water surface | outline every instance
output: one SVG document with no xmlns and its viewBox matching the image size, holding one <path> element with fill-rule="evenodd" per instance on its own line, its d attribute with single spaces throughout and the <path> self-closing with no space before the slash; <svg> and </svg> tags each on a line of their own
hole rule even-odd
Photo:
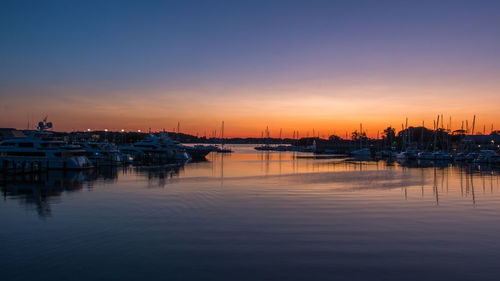
<svg viewBox="0 0 500 281">
<path fill-rule="evenodd" d="M 3 197 L 0 204 L 0 252 L 2 280 L 299 280 L 498 280 L 500 253 L 500 206 L 499 173 L 490 167 L 462 167 L 448 164 L 404 166 L 397 163 L 358 161 L 339 159 L 316 159 L 309 154 L 282 152 L 256 152 L 249 146 L 237 146 L 233 155 L 210 154 L 205 162 L 190 163 L 182 167 L 131 167 L 76 173 L 53 171 L 47 174 L 6 178 L 0 181 Z"/>
</svg>

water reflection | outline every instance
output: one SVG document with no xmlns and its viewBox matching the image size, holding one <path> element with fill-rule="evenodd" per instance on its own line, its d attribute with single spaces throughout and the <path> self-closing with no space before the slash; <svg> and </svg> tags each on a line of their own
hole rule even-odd
<svg viewBox="0 0 500 281">
<path fill-rule="evenodd" d="M 171 164 L 173 165 L 149 166 L 141 166 L 133 167 L 133 172 L 137 175 L 142 177 L 146 179 L 149 187 L 163 187 L 174 179 L 178 177 L 180 172 L 183 171 L 184 167 L 183 165 Z"/>
<path fill-rule="evenodd" d="M 19 175 L 0 175 L 0 186 L 4 199 L 7 200 L 7 198 L 16 200 L 28 209 L 34 209 L 40 217 L 46 217 L 51 215 L 51 204 L 58 202 L 61 195 L 65 192 L 69 193 L 78 191 L 84 188 L 92 189 L 96 180 L 108 184 L 116 183 L 118 176 L 118 169 L 110 167 L 97 170 L 83 171 L 67 171 L 51 170 L 47 172 L 41 173 Z"/>
<path fill-rule="evenodd" d="M 445 198 L 445 203 L 455 199 L 455 195 L 470 202 L 474 208 L 485 195 L 495 193 L 498 189 L 498 179 L 500 172 L 499 167 L 484 165 L 453 165 L 447 162 L 413 161 L 400 163 L 389 161 L 363 161 L 330 157 L 315 157 L 310 154 L 295 152 L 282 152 L 254 151 L 246 147 L 241 147 L 233 154 L 210 154 L 205 161 L 199 161 L 178 165 L 114 167 L 105 167 L 95 170 L 79 172 L 51 171 L 47 173 L 10 176 L 0 176 L 0 185 L 5 200 L 17 200 L 26 208 L 36 210 L 40 217 L 46 217 L 52 215 L 51 205 L 59 201 L 64 192 L 70 193 L 86 188 L 91 190 L 96 182 L 107 187 L 119 184 L 121 178 L 136 178 L 138 187 L 144 186 L 148 188 L 158 187 L 163 188 L 169 184 L 185 184 L 196 187 L 209 182 L 221 187 L 244 183 L 248 187 L 261 186 L 264 193 L 269 183 L 283 189 L 305 188 L 323 189 L 332 193 L 375 192 L 400 189 L 402 198 L 408 202 L 416 198 L 427 199 L 431 194 L 434 205 L 439 206 Z M 481 188 L 481 196 L 477 196 L 477 187 Z"/>
<path fill-rule="evenodd" d="M 210 154 L 206 161 L 167 166 L 114 168 L 76 173 L 54 171 L 44 174 L 1 178 L 0 183 L 4 199 L 0 204 L 0 240 L 10 242 L 0 244 L 4 279 L 9 280 L 69 280 L 93 280 L 156 279 L 160 276 L 167 276 L 173 280 L 402 280 L 497 280 L 500 272 L 496 263 L 500 256 L 498 215 L 500 211 L 499 172 L 495 167 L 448 165 L 410 165 L 381 161 L 359 161 L 348 159 L 318 158 L 306 154 L 281 152 L 259 152 L 243 147 L 232 154 Z"/>
</svg>

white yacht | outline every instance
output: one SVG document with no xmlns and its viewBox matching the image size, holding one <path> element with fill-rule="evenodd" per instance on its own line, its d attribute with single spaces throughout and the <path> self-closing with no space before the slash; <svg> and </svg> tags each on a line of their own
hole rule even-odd
<svg viewBox="0 0 500 281">
<path fill-rule="evenodd" d="M 400 160 L 414 160 L 418 159 L 418 157 L 422 152 L 416 149 L 409 149 L 405 151 L 403 151 L 395 156 Z"/>
<path fill-rule="evenodd" d="M 190 158 L 185 149 L 179 144 L 174 142 L 167 138 L 151 135 L 145 140 L 134 143 L 132 146 L 128 146 L 120 147 L 119 149 L 121 153 L 131 155 L 133 156 L 135 160 L 147 160 L 147 158 L 153 158 L 153 160 L 164 161 L 174 161 L 172 160 L 183 161 L 187 160 Z"/>
<path fill-rule="evenodd" d="M 93 164 L 102 165 L 109 165 L 113 166 L 122 164 L 122 160 L 120 154 L 116 145 L 110 143 L 102 142 L 79 142 L 75 144 L 81 149 L 85 150 L 87 153 L 86 155 Z"/>
<path fill-rule="evenodd" d="M 55 139 L 49 132 L 33 132 L 30 136 L 23 138 L 8 139 L 0 142 L 0 170 L 7 171 L 11 170 L 18 171 L 27 171 L 51 169 L 82 169 L 94 167 L 85 155 L 87 153 L 81 149 L 76 149 L 72 146 L 68 146 L 64 141 Z"/>
</svg>

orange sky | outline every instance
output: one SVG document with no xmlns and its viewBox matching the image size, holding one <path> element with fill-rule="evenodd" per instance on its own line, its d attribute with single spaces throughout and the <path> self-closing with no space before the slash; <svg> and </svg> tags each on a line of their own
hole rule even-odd
<svg viewBox="0 0 500 281">
<path fill-rule="evenodd" d="M 313 129 L 322 136 L 334 133 L 342 137 L 358 129 L 361 122 L 369 136 L 375 137 L 378 132 L 390 125 L 399 130 L 408 116 L 410 126 L 420 126 L 424 120 L 427 127 L 431 127 L 437 114 L 443 114 L 446 128 L 451 114 L 453 128 L 458 129 L 461 125 L 461 120 L 469 120 L 472 127 L 473 115 L 477 115 L 476 131 L 482 131 L 485 124 L 488 133 L 500 114 L 497 106 L 500 102 L 496 84 L 484 85 L 453 86 L 436 84 L 425 86 L 387 84 L 391 86 L 367 83 L 360 85 L 341 86 L 317 82 L 307 84 L 279 86 L 262 89 L 216 89 L 210 91 L 221 91 L 219 96 L 213 96 L 207 99 L 195 91 L 169 90 L 145 90 L 140 93 L 124 91 L 105 95 L 96 99 L 99 89 L 87 98 L 83 93 L 68 95 L 63 89 L 58 97 L 43 100 L 43 96 L 27 99 L 16 97 L 7 97 L 7 103 L 11 106 L 2 106 L 0 127 L 26 128 L 28 120 L 37 121 L 47 114 L 57 130 L 66 131 L 93 129 L 125 130 L 160 130 L 164 128 L 170 131 L 180 122 L 182 132 L 211 136 L 215 129 L 220 134 L 221 122 L 225 120 L 225 137 L 259 137 L 268 125 L 272 137 L 278 137 L 280 128 L 283 128 L 283 137 L 291 137 L 294 130 L 298 130 L 301 136 L 312 135 Z M 473 93 L 476 91 L 480 92 L 480 99 Z"/>
<path fill-rule="evenodd" d="M 291 137 L 294 130 L 298 130 L 301 136 L 312 135 L 312 130 L 326 136 L 334 132 L 343 137 L 358 129 L 360 122 L 371 137 L 391 124 L 398 130 L 408 116 L 409 125 L 421 125 L 423 120 L 430 129 L 437 114 L 443 114 L 447 122 L 451 114 L 453 129 L 459 128 L 461 121 L 477 117 L 477 132 L 500 121 L 500 5 L 498 1 L 481 2 L 467 1 L 392 1 L 359 3 L 351 1 L 300 1 L 284 4 L 279 1 L 229 1 L 221 6 L 205 0 L 195 3 L 181 1 L 175 5 L 160 1 L 146 4 L 135 1 L 114 5 L 105 1 L 57 4 L 38 1 L 29 5 L 14 0 L 0 9 L 0 31 L 5 39 L 0 46 L 0 127 L 26 128 L 29 120 L 33 123 L 48 115 L 58 131 L 97 129 L 122 130 L 171 130 L 180 122 L 182 132 L 201 135 L 219 130 L 224 120 L 226 137 L 259 137 L 268 125 L 274 138 L 282 127 L 285 137 Z"/>
</svg>

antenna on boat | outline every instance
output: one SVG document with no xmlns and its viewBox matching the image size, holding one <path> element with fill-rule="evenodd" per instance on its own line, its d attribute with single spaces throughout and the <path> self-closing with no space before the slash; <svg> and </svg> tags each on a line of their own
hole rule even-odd
<svg viewBox="0 0 500 281">
<path fill-rule="evenodd" d="M 47 122 L 47 120 L 48 116 L 44 116 L 46 117 L 43 119 L 44 120 L 39 122 L 37 128 L 41 131 L 43 131 L 47 129 L 51 129 L 53 126 L 52 122 Z"/>
</svg>

